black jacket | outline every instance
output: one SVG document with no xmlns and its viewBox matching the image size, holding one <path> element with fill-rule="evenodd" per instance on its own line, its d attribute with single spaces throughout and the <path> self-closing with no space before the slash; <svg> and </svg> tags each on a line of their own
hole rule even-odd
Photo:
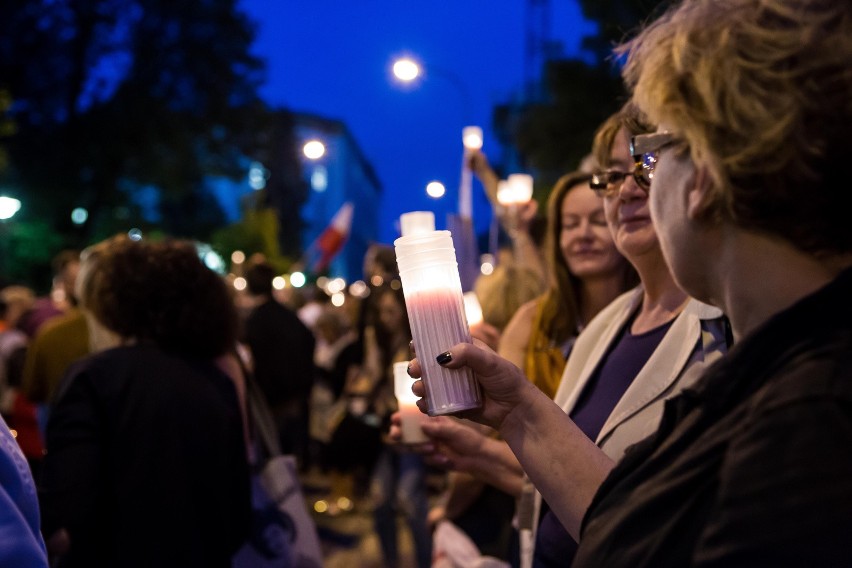
<svg viewBox="0 0 852 568">
<path fill-rule="evenodd" d="M 829 285 L 768 320 L 707 371 L 695 388 L 668 401 L 658 433 L 631 448 L 600 488 L 584 520 L 576 566 L 639 567 L 691 566 L 748 567 L 763 566 L 852 566 L 852 300 L 852 270 L 848 270 Z"/>
<path fill-rule="evenodd" d="M 239 408 L 233 383 L 212 362 L 188 359 L 166 353 L 153 346 L 141 345 L 112 349 L 86 358 L 74 366 L 65 378 L 49 420 L 41 495 L 42 521 L 46 537 L 62 526 L 71 534 L 71 551 L 60 566 L 110 567 L 149 566 L 199 567 L 230 566 L 230 557 L 247 535 L 250 511 L 250 480 Z"/>
</svg>

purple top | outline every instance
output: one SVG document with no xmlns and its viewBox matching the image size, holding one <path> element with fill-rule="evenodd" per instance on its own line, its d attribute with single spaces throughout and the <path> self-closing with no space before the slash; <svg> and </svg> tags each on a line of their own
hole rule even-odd
<svg viewBox="0 0 852 568">
<path fill-rule="evenodd" d="M 630 334 L 630 324 L 626 325 L 587 383 L 570 415 L 572 419 L 588 438 L 595 440 L 604 424 L 618 402 L 656 349 L 671 326 L 673 320 L 651 330 L 637 335 Z M 534 563 L 535 568 L 569 566 L 578 546 L 543 501 L 540 525 L 537 534 Z"/>
</svg>

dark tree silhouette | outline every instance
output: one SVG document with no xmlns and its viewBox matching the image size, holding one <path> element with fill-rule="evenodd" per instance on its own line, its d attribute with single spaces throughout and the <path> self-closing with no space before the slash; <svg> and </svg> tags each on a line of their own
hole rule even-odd
<svg viewBox="0 0 852 568">
<path fill-rule="evenodd" d="M 582 43 L 586 57 L 579 59 L 555 60 L 548 62 L 545 71 L 545 95 L 543 100 L 529 102 L 522 106 L 503 105 L 495 109 L 494 120 L 503 142 L 514 147 L 523 166 L 536 172 L 536 195 L 541 198 L 563 173 L 577 168 L 585 156 L 590 152 L 593 134 L 602 121 L 624 103 L 627 95 L 621 80 L 619 63 L 612 55 L 613 47 L 627 37 L 643 23 L 668 3 L 657 0 L 579 0 L 584 16 L 597 24 L 598 32 L 585 38 Z"/>
<path fill-rule="evenodd" d="M 67 240 L 89 242 L 127 224 L 152 224 L 169 234 L 202 238 L 224 223 L 216 202 L 205 191 L 205 181 L 213 176 L 244 179 L 248 165 L 262 150 L 263 137 L 257 134 L 271 112 L 256 94 L 263 77 L 263 63 L 248 51 L 255 35 L 252 23 L 237 9 L 238 0 L 74 0 L 69 2 L 5 0 L 0 22 L 0 90 L 12 98 L 7 117 L 14 123 L 14 133 L 2 139 L 9 160 L 0 173 L 0 181 L 25 193 L 29 214 L 47 220 Z M 71 224 L 70 211 L 77 206 L 89 209 L 89 220 L 80 228 Z M 300 185 L 294 182 L 291 208 L 298 210 Z M 156 196 L 148 208 L 137 205 L 139 195 Z"/>
</svg>

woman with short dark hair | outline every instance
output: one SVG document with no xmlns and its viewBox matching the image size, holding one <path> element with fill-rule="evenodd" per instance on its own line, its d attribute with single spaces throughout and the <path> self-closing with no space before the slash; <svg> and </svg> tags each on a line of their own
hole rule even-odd
<svg viewBox="0 0 852 568">
<path fill-rule="evenodd" d="M 48 425 L 42 496 L 43 531 L 58 548 L 60 566 L 230 566 L 231 556 L 246 537 L 250 511 L 249 476 L 239 403 L 232 381 L 213 361 L 234 347 L 236 336 L 236 313 L 224 281 L 202 264 L 192 243 L 175 241 L 155 243 L 117 238 L 98 246 L 88 264 L 84 256 L 84 307 L 97 322 L 115 335 L 119 345 L 88 357 L 75 364 L 63 381 Z"/>
</svg>

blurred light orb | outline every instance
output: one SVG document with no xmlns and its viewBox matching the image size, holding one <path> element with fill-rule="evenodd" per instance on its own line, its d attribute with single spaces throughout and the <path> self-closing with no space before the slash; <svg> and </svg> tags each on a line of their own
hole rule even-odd
<svg viewBox="0 0 852 568">
<path fill-rule="evenodd" d="M 266 187 L 266 181 L 269 174 L 268 170 L 259 162 L 255 161 L 250 164 L 248 176 L 248 181 L 251 188 L 255 190 L 260 190 Z"/>
<path fill-rule="evenodd" d="M 303 152 L 305 156 L 309 159 L 314 160 L 321 158 L 326 152 L 326 148 L 324 144 L 318 140 L 309 140 L 303 147 Z"/>
<path fill-rule="evenodd" d="M 328 173 L 326 168 L 320 165 L 315 168 L 311 174 L 310 181 L 312 189 L 317 192 L 324 192 L 328 186 Z"/>
<path fill-rule="evenodd" d="M 279 290 L 283 290 L 286 286 L 286 281 L 282 276 L 278 276 L 274 278 L 273 277 L 272 285 L 274 289 Z"/>
<path fill-rule="evenodd" d="M 290 276 L 290 282 L 292 286 L 296 288 L 300 288 L 305 285 L 306 281 L 305 275 L 301 272 L 293 272 Z"/>
<path fill-rule="evenodd" d="M 363 280 L 359 280 L 352 283 L 349 288 L 349 293 L 353 296 L 359 298 L 367 297 L 366 296 L 368 293 L 368 286 Z"/>
<path fill-rule="evenodd" d="M 445 195 L 446 191 L 445 186 L 441 182 L 437 181 L 433 181 L 428 183 L 426 187 L 426 193 L 431 197 L 436 199 L 441 197 Z"/>
<path fill-rule="evenodd" d="M 382 286 L 384 282 L 384 280 L 382 276 L 378 275 L 373 275 L 371 278 L 371 284 L 376 287 Z"/>
<path fill-rule="evenodd" d="M 0 196 L 0 220 L 5 220 L 9 219 L 17 213 L 21 208 L 21 201 L 17 199 L 5 196 Z"/>
<path fill-rule="evenodd" d="M 245 252 L 238 250 L 232 252 L 231 257 L 231 262 L 234 264 L 242 264 L 245 260 Z"/>
<path fill-rule="evenodd" d="M 414 80 L 420 75 L 420 67 L 413 59 L 405 57 L 407 58 L 402 58 L 395 61 L 392 68 L 394 74 L 399 80 L 407 82 Z"/>
<path fill-rule="evenodd" d="M 81 225 L 87 221 L 89 213 L 85 208 L 79 207 L 72 210 L 71 214 L 71 218 L 72 222 L 76 225 Z"/>
<path fill-rule="evenodd" d="M 135 241 L 141 241 L 143 237 L 143 234 L 141 230 L 137 228 L 132 228 L 127 233 L 130 240 Z"/>
<path fill-rule="evenodd" d="M 493 255 L 489 254 L 484 254 L 480 256 L 480 270 L 483 275 L 491 275 L 494 271 L 494 266 L 495 260 Z"/>
<path fill-rule="evenodd" d="M 201 242 L 196 242 L 195 247 L 198 255 L 204 265 L 211 270 L 221 275 L 225 275 L 226 268 L 225 261 L 209 244 Z"/>
<path fill-rule="evenodd" d="M 331 295 L 331 303 L 336 307 L 340 307 L 344 305 L 345 301 L 345 296 L 343 292 L 337 292 Z"/>
<path fill-rule="evenodd" d="M 468 149 L 477 150 L 482 148 L 483 144 L 483 133 L 482 128 L 475 126 L 468 126 L 463 129 L 462 134 L 463 146 Z"/>
<path fill-rule="evenodd" d="M 329 281 L 326 290 L 331 294 L 335 294 L 343 291 L 346 286 L 346 282 L 341 278 L 336 278 L 330 281 Z"/>
<path fill-rule="evenodd" d="M 236 290 L 241 291 L 245 290 L 247 286 L 247 282 L 245 278 L 243 277 L 238 277 L 233 280 L 233 285 Z"/>
<path fill-rule="evenodd" d="M 402 285 L 401 286 L 401 281 L 397 279 L 393 279 L 390 283 L 390 288 L 393 290 L 397 290 L 401 289 Z"/>
</svg>

